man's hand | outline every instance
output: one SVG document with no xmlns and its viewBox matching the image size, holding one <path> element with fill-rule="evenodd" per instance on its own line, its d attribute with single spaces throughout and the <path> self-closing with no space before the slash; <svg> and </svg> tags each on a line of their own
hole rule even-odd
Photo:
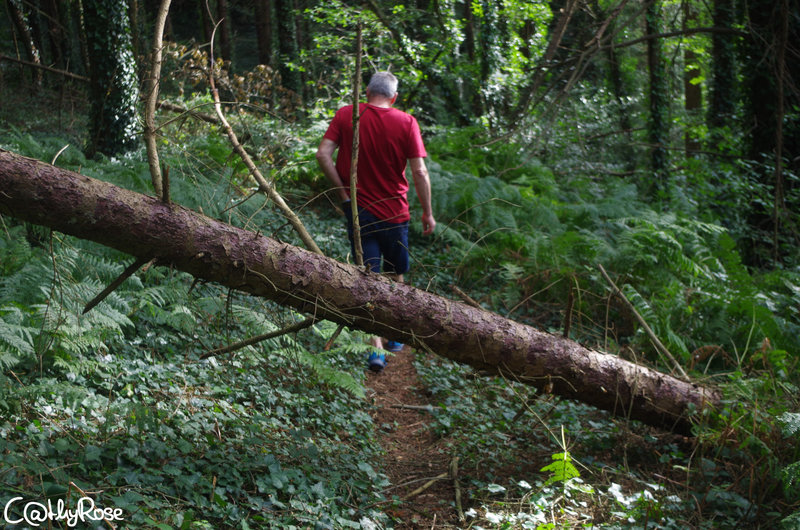
<svg viewBox="0 0 800 530">
<path fill-rule="evenodd" d="M 429 175 L 423 158 L 412 158 L 409 161 L 415 187 L 423 212 L 422 219 L 423 235 L 429 235 L 433 233 L 436 225 L 436 222 L 432 213 L 431 196 L 431 188 Z"/>
<path fill-rule="evenodd" d="M 338 146 L 336 143 L 329 139 L 323 138 L 317 150 L 316 157 L 319 167 L 334 187 L 341 201 L 350 200 L 349 180 L 346 187 L 343 180 L 337 171 L 332 157 Z"/>
<path fill-rule="evenodd" d="M 432 214 L 423 214 L 422 219 L 423 235 L 428 236 L 426 235 L 431 235 L 434 231 L 436 224 L 436 222 Z"/>
</svg>

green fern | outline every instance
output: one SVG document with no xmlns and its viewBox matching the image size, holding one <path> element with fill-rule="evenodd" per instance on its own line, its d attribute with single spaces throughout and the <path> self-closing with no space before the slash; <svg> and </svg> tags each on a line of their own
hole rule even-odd
<svg viewBox="0 0 800 530">
<path fill-rule="evenodd" d="M 797 495 L 800 494 L 800 461 L 791 464 L 783 468 L 781 472 L 781 477 L 783 481 L 784 491 L 788 499 L 789 498 L 797 498 Z"/>
<path fill-rule="evenodd" d="M 800 413 L 785 412 L 777 418 L 782 424 L 783 435 L 787 437 L 796 435 L 800 430 Z"/>
<path fill-rule="evenodd" d="M 0 368 L 5 369 L 14 367 L 24 359 L 33 359 L 35 355 L 34 342 L 39 330 L 25 324 L 25 316 L 19 308 L 14 306 L 5 306 L 0 309 Z"/>
<path fill-rule="evenodd" d="M 565 482 L 573 478 L 580 477 L 580 473 L 573 463 L 570 452 L 566 451 L 561 453 L 556 453 L 552 455 L 552 463 L 540 469 L 541 472 L 548 472 L 550 475 L 545 482 L 545 487 L 557 482 Z"/>
<path fill-rule="evenodd" d="M 324 355 L 313 355 L 304 348 L 284 348 L 274 351 L 285 355 L 291 355 L 301 364 L 311 369 L 318 379 L 322 382 L 332 387 L 341 389 L 349 392 L 355 396 L 361 398 L 365 397 L 363 385 L 350 373 L 334 368 L 328 363 Z"/>
</svg>

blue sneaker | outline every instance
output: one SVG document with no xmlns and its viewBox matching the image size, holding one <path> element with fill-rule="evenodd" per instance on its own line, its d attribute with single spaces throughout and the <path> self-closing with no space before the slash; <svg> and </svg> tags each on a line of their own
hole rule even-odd
<svg viewBox="0 0 800 530">
<path fill-rule="evenodd" d="M 397 352 L 401 351 L 405 344 L 389 340 L 391 341 L 387 341 L 385 345 L 385 349 L 391 352 Z"/>
<path fill-rule="evenodd" d="M 386 362 L 385 355 L 373 352 L 369 355 L 368 362 L 368 367 L 372 372 L 379 373 L 385 368 Z"/>
</svg>

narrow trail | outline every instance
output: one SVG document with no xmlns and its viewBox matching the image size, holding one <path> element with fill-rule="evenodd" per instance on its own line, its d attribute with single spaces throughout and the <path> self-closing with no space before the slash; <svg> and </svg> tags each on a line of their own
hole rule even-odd
<svg viewBox="0 0 800 530">
<path fill-rule="evenodd" d="M 368 373 L 367 385 L 372 391 L 370 397 L 376 406 L 372 417 L 379 431 L 380 442 L 385 452 L 381 467 L 389 478 L 391 485 L 385 493 L 388 499 L 398 498 L 403 501 L 396 505 L 387 505 L 386 511 L 395 521 L 394 528 L 453 528 L 459 521 L 453 506 L 455 496 L 455 484 L 449 473 L 451 460 L 440 440 L 427 428 L 431 418 L 429 412 L 420 409 L 431 404 L 423 389 L 414 366 L 412 351 L 406 346 L 403 350 L 389 357 L 387 366 L 381 374 Z"/>
</svg>

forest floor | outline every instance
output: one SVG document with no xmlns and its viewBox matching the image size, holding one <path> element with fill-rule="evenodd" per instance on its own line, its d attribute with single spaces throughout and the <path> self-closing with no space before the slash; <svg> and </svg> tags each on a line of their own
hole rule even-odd
<svg viewBox="0 0 800 530">
<path fill-rule="evenodd" d="M 379 374 L 369 373 L 367 383 L 374 406 L 373 419 L 379 430 L 381 444 L 385 452 L 381 468 L 388 477 L 391 485 L 385 496 L 395 501 L 386 508 L 386 513 L 393 518 L 396 528 L 433 528 L 451 526 L 459 521 L 454 506 L 456 488 L 455 483 L 449 472 L 451 458 L 445 451 L 441 442 L 428 426 L 432 416 L 424 409 L 432 404 L 418 377 L 414 364 L 414 353 L 407 347 L 388 358 L 387 368 Z"/>
</svg>

